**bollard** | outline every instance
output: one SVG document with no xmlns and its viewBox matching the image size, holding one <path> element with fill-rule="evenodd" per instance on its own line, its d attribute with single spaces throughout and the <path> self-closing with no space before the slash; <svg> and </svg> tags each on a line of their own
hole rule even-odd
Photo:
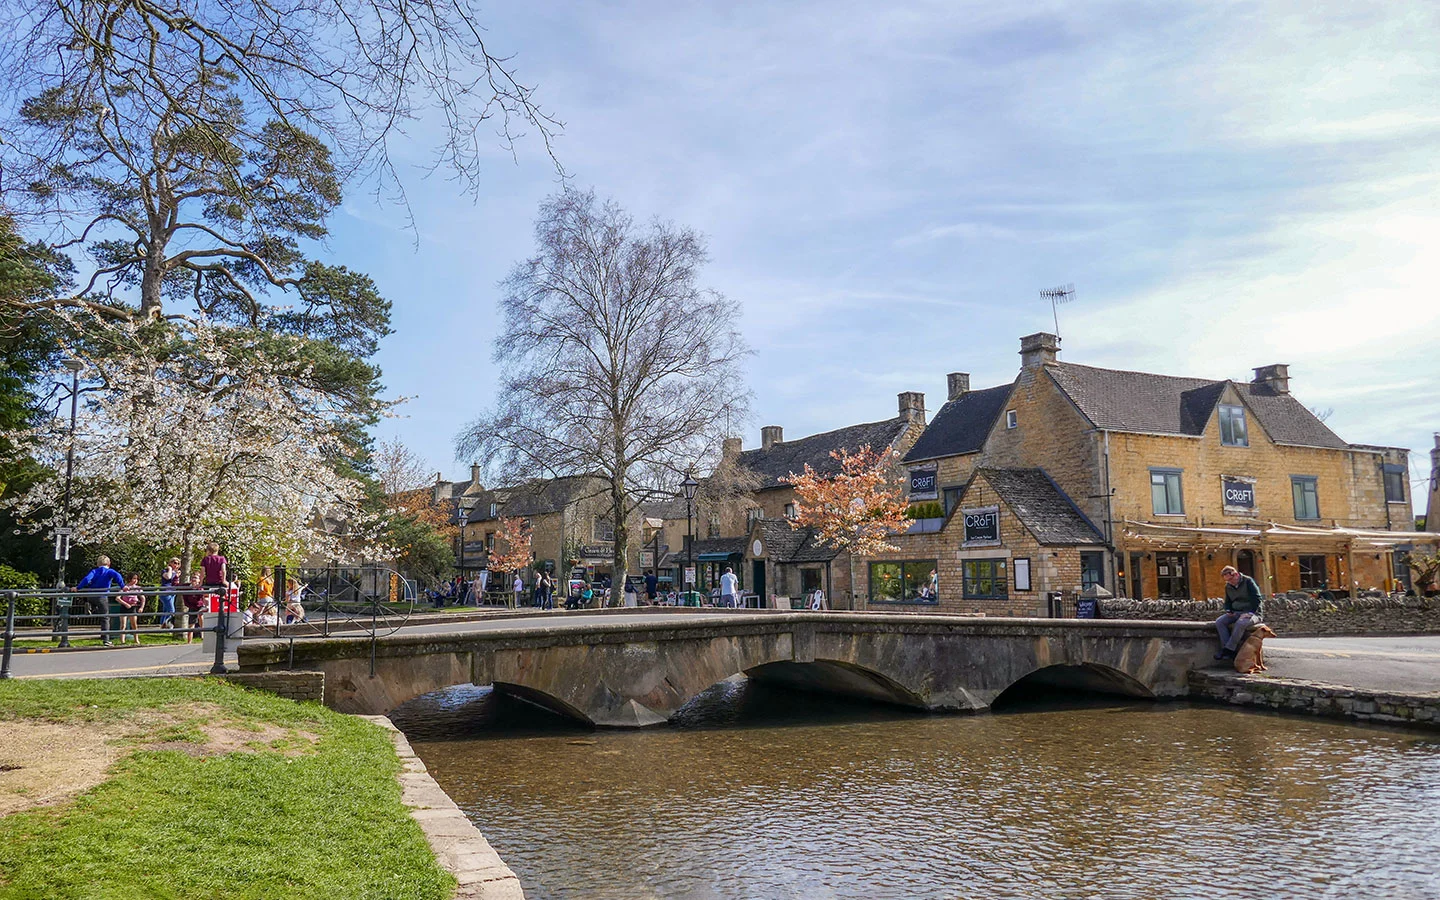
<svg viewBox="0 0 1440 900">
<path fill-rule="evenodd" d="M 285 565 L 275 565 L 273 572 L 273 594 L 275 602 L 276 616 L 275 634 L 277 638 L 281 635 L 281 625 L 289 605 L 288 598 L 287 571 Z"/>
<path fill-rule="evenodd" d="M 217 675 L 224 674 L 228 671 L 224 662 L 228 622 L 227 604 L 223 598 L 219 604 L 218 624 L 211 627 L 216 631 L 215 652 L 215 660 L 209 673 Z"/>
<path fill-rule="evenodd" d="M 0 679 L 8 679 L 12 677 L 11 668 L 15 623 L 16 594 L 12 590 L 7 595 L 5 626 L 3 640 L 3 655 L 0 655 Z"/>
</svg>

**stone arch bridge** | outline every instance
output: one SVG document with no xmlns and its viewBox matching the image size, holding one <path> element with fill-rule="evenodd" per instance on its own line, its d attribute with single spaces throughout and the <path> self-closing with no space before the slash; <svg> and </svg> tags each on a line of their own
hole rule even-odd
<svg viewBox="0 0 1440 900">
<path fill-rule="evenodd" d="M 506 627 L 437 633 L 296 640 L 245 641 L 238 652 L 242 671 L 297 669 L 325 672 L 324 703 L 346 713 L 385 714 L 414 697 L 458 684 L 490 685 L 595 726 L 640 727 L 663 723 L 700 692 L 735 674 L 804 689 L 832 692 L 934 711 L 983 711 L 1006 689 L 1024 680 L 1145 697 L 1184 696 L 1189 671 L 1210 663 L 1216 640 L 1211 625 L 1191 622 L 1030 619 L 822 612 L 774 612 L 742 614 L 642 614 L 508 620 Z"/>
</svg>

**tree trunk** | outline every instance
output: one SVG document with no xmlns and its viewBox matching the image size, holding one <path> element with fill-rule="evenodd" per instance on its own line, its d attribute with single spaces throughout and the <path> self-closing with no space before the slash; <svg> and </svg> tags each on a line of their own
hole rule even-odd
<svg viewBox="0 0 1440 900">
<path fill-rule="evenodd" d="M 623 606 L 624 590 L 628 552 L 628 530 L 625 518 L 625 499 L 622 477 L 611 482 L 611 514 L 613 525 L 613 541 L 612 568 L 614 573 L 611 583 L 611 595 L 608 602 L 610 606 Z"/>
<path fill-rule="evenodd" d="M 141 319 L 146 321 L 160 316 L 163 311 L 162 289 L 165 257 L 165 246 L 152 235 L 151 244 L 147 252 L 141 287 Z"/>
<path fill-rule="evenodd" d="M 181 569 L 180 573 L 183 581 L 188 582 L 189 577 L 193 560 L 193 548 L 192 531 L 186 530 L 182 536 L 181 559 Z"/>
</svg>

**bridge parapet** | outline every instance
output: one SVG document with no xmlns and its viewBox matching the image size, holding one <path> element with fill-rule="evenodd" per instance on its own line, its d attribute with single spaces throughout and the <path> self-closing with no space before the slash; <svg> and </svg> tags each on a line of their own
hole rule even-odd
<svg viewBox="0 0 1440 900">
<path fill-rule="evenodd" d="M 416 696 L 456 684 L 490 684 L 594 725 L 632 727 L 662 723 L 701 691 L 734 674 L 815 690 L 832 691 L 937 711 L 981 711 L 1015 682 L 1038 673 L 1071 671 L 1089 686 L 1149 696 L 1184 696 L 1188 672 L 1209 663 L 1214 647 L 1214 630 L 1206 623 L 1152 621 L 1021 619 L 801 611 L 634 619 L 601 617 L 510 622 L 502 629 L 296 641 L 247 641 L 239 650 L 242 672 L 289 668 L 325 670 L 326 704 L 346 712 L 381 714 Z"/>
</svg>

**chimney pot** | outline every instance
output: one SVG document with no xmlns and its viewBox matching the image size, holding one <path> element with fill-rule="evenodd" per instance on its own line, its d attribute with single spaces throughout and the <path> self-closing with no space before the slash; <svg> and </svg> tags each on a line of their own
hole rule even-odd
<svg viewBox="0 0 1440 900">
<path fill-rule="evenodd" d="M 1041 332 L 1021 337 L 1021 343 L 1020 354 L 1022 358 L 1022 367 L 1026 368 L 1039 367 L 1057 362 L 1059 347 L 1059 339 L 1057 335 Z"/>
<path fill-rule="evenodd" d="M 1273 364 L 1255 368 L 1254 373 L 1253 384 L 1268 386 L 1271 390 L 1278 394 L 1289 394 L 1288 364 Z"/>
<path fill-rule="evenodd" d="M 900 416 L 910 420 L 923 422 L 925 415 L 924 396 L 923 392 L 907 392 L 898 393 L 898 408 Z"/>
<path fill-rule="evenodd" d="M 970 388 L 970 377 L 968 373 L 955 372 L 947 375 L 948 387 L 948 395 L 947 400 L 952 401 L 969 392 Z"/>
<path fill-rule="evenodd" d="M 776 443 L 783 442 L 783 426 L 773 425 L 762 426 L 761 433 L 761 444 L 763 450 L 768 450 Z"/>
</svg>

